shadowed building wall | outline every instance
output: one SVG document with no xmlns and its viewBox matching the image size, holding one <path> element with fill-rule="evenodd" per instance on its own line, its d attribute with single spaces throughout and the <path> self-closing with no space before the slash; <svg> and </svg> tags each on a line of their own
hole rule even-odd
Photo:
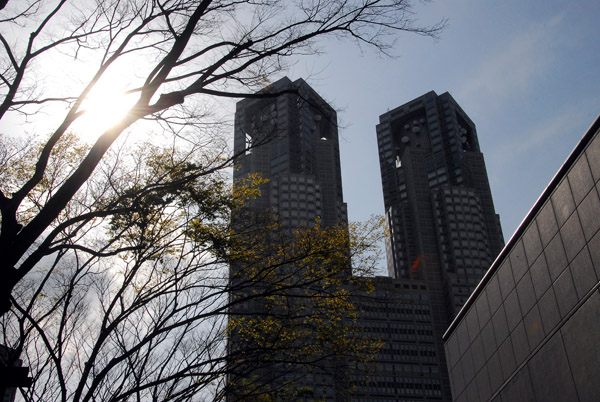
<svg viewBox="0 0 600 402">
<path fill-rule="evenodd" d="M 531 210 L 451 325 L 444 337 L 454 401 L 460 402 L 487 401 L 500 402 L 525 401 L 537 402 L 556 401 L 591 402 L 599 400 L 600 390 L 600 202 L 600 117 L 593 124 Z"/>
<path fill-rule="evenodd" d="M 347 210 L 343 199 L 336 112 L 311 88 L 301 78 L 293 82 L 286 77 L 270 85 L 254 97 L 242 100 L 236 106 L 234 140 L 234 152 L 239 156 L 235 161 L 234 181 L 240 182 L 256 173 L 268 181 L 260 185 L 260 195 L 248 201 L 244 207 L 234 212 L 233 225 L 249 227 L 256 218 L 259 227 L 266 220 L 278 223 L 277 229 L 261 240 L 277 245 L 280 237 L 289 239 L 297 229 L 314 227 L 317 221 L 322 227 L 347 226 Z M 320 358 L 313 364 L 294 362 L 275 355 L 272 363 L 252 371 L 258 384 L 264 384 L 257 391 L 267 393 L 276 400 L 303 400 L 344 401 L 344 390 L 340 390 L 338 375 L 344 375 L 345 362 L 329 356 Z M 269 303 L 259 298 L 236 306 L 229 313 L 240 316 L 265 314 L 265 308 Z M 244 279 L 243 272 L 248 267 L 231 265 L 231 277 Z M 232 336 L 228 347 L 239 350 L 253 345 L 241 345 L 238 338 Z M 243 297 L 243 292 L 237 292 L 230 297 Z M 285 316 L 285 310 L 277 310 L 279 316 Z M 351 275 L 350 264 L 344 274 Z M 298 293 L 303 291 L 302 285 L 298 285 Z M 280 396 L 289 390 L 292 395 Z M 289 264 L 291 272 L 295 270 L 293 264 Z M 299 273 L 299 283 L 302 283 L 302 273 Z M 253 288 L 247 288 L 244 292 L 253 292 Z"/>
<path fill-rule="evenodd" d="M 239 180 L 250 174 L 259 173 L 270 181 L 261 186 L 261 196 L 249 203 L 249 209 L 261 212 L 267 210 L 277 215 L 279 221 L 292 228 L 313 225 L 318 216 L 325 226 L 347 223 L 347 212 L 343 197 L 336 112 L 311 88 L 301 79 L 292 82 L 285 77 L 266 88 L 273 93 L 288 90 L 296 90 L 300 94 L 288 93 L 272 98 L 245 99 L 236 104 L 234 152 L 242 155 L 236 161 L 234 180 Z"/>
<path fill-rule="evenodd" d="M 400 281 L 414 292 L 420 292 L 428 302 L 428 313 L 433 331 L 431 338 L 436 355 L 434 363 L 441 374 L 442 394 L 437 400 L 451 400 L 449 380 L 447 376 L 442 337 L 443 333 L 503 246 L 503 241 L 498 215 L 495 214 L 483 156 L 480 150 L 475 125 L 447 92 L 438 96 L 435 92 L 431 92 L 384 114 L 376 128 L 385 208 L 390 237 L 386 245 L 389 276 Z M 423 359 L 417 365 L 431 365 L 430 361 Z"/>
</svg>

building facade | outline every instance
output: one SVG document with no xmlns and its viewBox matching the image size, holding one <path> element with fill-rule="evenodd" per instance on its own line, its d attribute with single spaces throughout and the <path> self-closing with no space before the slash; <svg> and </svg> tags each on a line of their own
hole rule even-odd
<svg viewBox="0 0 600 402">
<path fill-rule="evenodd" d="M 449 379 L 446 372 L 442 335 L 503 246 L 503 240 L 498 216 L 495 212 L 485 166 L 474 124 L 448 93 L 440 95 L 430 92 L 414 100 L 382 115 L 376 128 L 386 217 L 390 235 L 386 245 L 389 276 L 399 282 L 399 287 L 414 293 L 416 297 L 427 301 L 425 315 L 432 332 L 428 339 L 421 338 L 405 339 L 398 347 L 431 347 L 435 355 L 433 359 L 412 359 L 416 374 L 423 365 L 435 367 L 434 380 L 440 383 L 441 395 L 420 400 L 451 400 Z M 404 358 L 399 356 L 396 364 L 404 364 Z M 402 400 L 409 400 L 409 394 L 404 394 Z"/>
<path fill-rule="evenodd" d="M 257 212 L 268 210 L 282 223 L 290 228 L 311 226 L 319 218 L 324 226 L 347 224 L 347 210 L 343 198 L 336 112 L 311 88 L 301 79 L 293 82 L 286 77 L 269 86 L 265 91 L 272 93 L 283 92 L 279 96 L 262 97 L 245 99 L 237 103 L 235 119 L 234 152 L 239 156 L 234 173 L 234 181 L 238 181 L 252 174 L 258 173 L 269 181 L 261 186 L 261 195 L 256 199 L 251 201 L 248 207 Z"/>
<path fill-rule="evenodd" d="M 496 402 L 521 401 L 539 402 L 554 401 L 592 402 L 600 399 L 600 248 L 600 117 L 593 124 L 535 204 L 445 334 L 446 352 L 454 399 L 461 402 L 490 401 Z"/>
<path fill-rule="evenodd" d="M 443 287 L 446 305 L 450 316 L 457 313 L 503 246 L 503 239 L 498 216 L 495 212 L 483 157 L 479 147 L 475 125 L 447 92 L 439 96 L 430 92 L 381 116 L 377 132 L 385 210 L 391 235 L 387 248 L 388 272 L 391 277 L 420 280 Z"/>
<path fill-rule="evenodd" d="M 373 281 L 374 287 L 372 292 L 367 294 L 357 289 L 354 290 L 355 302 L 359 309 L 359 324 L 365 334 L 381 341 L 383 345 L 366 375 L 353 377 L 355 386 L 350 399 L 353 402 L 406 402 L 445 401 L 444 397 L 449 391 L 444 389 L 446 375 L 445 368 L 440 364 L 438 348 L 435 337 L 430 299 L 425 285 L 388 277 L 376 277 Z"/>
<path fill-rule="evenodd" d="M 345 365 L 333 364 L 334 370 L 309 373 L 305 377 L 310 393 L 304 400 L 371 402 L 396 401 L 402 402 L 451 401 L 450 383 L 446 368 L 442 334 L 502 247 L 502 237 L 498 217 L 494 212 L 487 176 L 474 125 L 448 93 L 438 96 L 432 92 L 381 116 L 377 130 L 386 214 L 391 236 L 387 244 L 389 276 L 374 278 L 374 290 L 370 294 L 351 280 L 348 285 L 359 311 L 357 326 L 365 336 L 383 341 L 383 346 L 365 375 L 359 370 L 351 371 L 351 381 L 341 386 L 335 377 Z M 271 93 L 282 93 L 276 97 L 257 96 L 238 102 L 236 111 L 234 152 L 239 155 L 233 178 L 239 181 L 258 173 L 269 181 L 261 185 L 261 194 L 249 203 L 244 220 L 267 211 L 288 229 L 310 227 L 318 217 L 325 227 L 347 223 L 346 205 L 343 201 L 336 112 L 302 80 L 292 81 L 284 78 L 265 89 Z M 268 379 L 279 372 L 274 366 L 257 374 Z M 247 303 L 244 308 L 254 311 L 261 307 Z"/>
<path fill-rule="evenodd" d="M 260 194 L 246 202 L 244 207 L 234 213 L 233 226 L 246 228 L 256 222 L 259 228 L 265 221 L 277 224 L 261 241 L 286 249 L 294 235 L 315 226 L 340 228 L 343 232 L 347 226 L 347 209 L 343 199 L 336 112 L 311 88 L 301 79 L 294 81 L 283 78 L 251 97 L 237 103 L 235 116 L 234 151 L 237 156 L 234 169 L 234 182 L 240 183 L 258 174 L 264 181 L 260 186 Z M 267 347 L 258 359 L 262 361 L 259 368 L 246 369 L 250 374 L 240 381 L 250 383 L 250 392 L 256 393 L 256 397 L 270 400 L 347 401 L 347 391 L 341 388 L 341 378 L 345 373 L 346 362 L 340 359 L 324 345 L 314 345 L 320 355 L 314 357 L 315 362 L 306 362 L 312 355 L 292 361 L 293 351 L 279 355 Z M 313 315 L 317 309 L 309 297 L 296 297 L 312 291 L 311 280 L 304 277 L 302 261 L 287 262 L 273 269 L 294 283 L 290 292 L 296 294 L 285 299 L 285 307 L 261 296 L 250 297 L 250 301 L 235 305 L 230 311 L 231 316 L 241 317 L 245 315 L 259 317 L 266 314 L 290 320 L 289 327 L 305 327 L 306 321 L 301 317 Z M 256 290 L 269 294 L 258 288 L 277 284 L 278 278 L 271 278 L 269 284 L 247 279 L 244 273 L 250 266 L 232 264 L 229 269 L 233 283 L 238 277 L 252 285 L 240 291 L 235 291 L 230 297 L 242 297 Z M 232 335 L 229 341 L 230 352 L 256 349 L 254 345 L 241 343 L 241 337 Z M 351 266 L 341 266 L 341 275 L 351 275 Z M 309 343 L 318 341 L 309 334 L 303 341 Z M 239 400 L 233 395 L 229 400 Z M 254 400 L 243 396 L 242 400 Z M 299 350 L 305 345 L 296 345 Z"/>
</svg>

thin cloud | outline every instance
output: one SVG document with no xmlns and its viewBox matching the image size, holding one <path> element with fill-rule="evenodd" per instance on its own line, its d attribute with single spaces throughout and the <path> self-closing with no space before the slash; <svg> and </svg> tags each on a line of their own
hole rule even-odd
<svg viewBox="0 0 600 402">
<path fill-rule="evenodd" d="M 551 119 L 545 120 L 541 123 L 523 132 L 518 142 L 509 144 L 504 149 L 500 151 L 503 155 L 510 155 L 517 157 L 524 153 L 528 153 L 539 148 L 543 144 L 549 144 L 552 140 L 556 140 L 565 136 L 565 134 L 569 134 L 573 132 L 575 121 L 578 126 L 580 121 L 585 121 L 581 112 L 570 110 L 559 114 L 554 115 Z"/>
<path fill-rule="evenodd" d="M 517 33 L 501 43 L 494 49 L 490 51 L 489 55 L 474 67 L 466 84 L 458 91 L 462 99 L 487 99 L 486 104 L 500 103 L 515 96 L 527 94 L 543 77 L 545 71 L 555 62 L 555 55 L 553 38 L 556 38 L 556 33 L 562 20 L 562 15 L 558 15 L 543 23 L 530 26 L 526 31 Z"/>
</svg>

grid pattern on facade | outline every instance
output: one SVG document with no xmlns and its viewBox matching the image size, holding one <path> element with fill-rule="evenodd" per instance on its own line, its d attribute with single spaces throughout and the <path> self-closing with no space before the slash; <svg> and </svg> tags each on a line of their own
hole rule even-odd
<svg viewBox="0 0 600 402">
<path fill-rule="evenodd" d="M 442 385 L 444 373 L 439 370 L 439 351 L 436 346 L 428 293 L 424 285 L 416 285 L 407 281 L 384 277 L 376 277 L 374 281 L 374 291 L 369 294 L 359 290 L 354 290 L 355 297 L 359 312 L 360 327 L 367 335 L 383 341 L 383 345 L 366 375 L 352 377 L 355 387 L 350 398 L 351 402 L 366 401 L 398 401 L 402 400 L 423 401 L 443 401 Z"/>
<path fill-rule="evenodd" d="M 446 336 L 446 353 L 455 401 L 511 401 L 516 400 L 541 401 L 597 401 L 600 391 L 600 345 L 600 219 L 600 137 L 597 131 L 591 130 L 561 172 L 554 180 L 503 253 Z M 600 119 L 593 126 L 598 131 Z"/>
<path fill-rule="evenodd" d="M 318 223 L 324 226 L 347 225 L 346 205 L 343 200 L 336 113 L 324 100 L 301 79 L 293 82 L 286 77 L 268 86 L 270 92 L 286 92 L 276 97 L 244 99 L 236 104 L 234 136 L 234 152 L 241 156 L 235 160 L 234 181 L 240 181 L 259 173 L 265 181 L 261 186 L 259 195 L 237 211 L 233 218 L 242 220 L 244 225 L 251 225 L 254 219 L 273 221 L 278 223 L 284 236 L 292 233 L 297 229 L 314 227 Z M 326 358 L 312 366 L 308 364 L 296 365 L 276 362 L 252 371 L 251 377 L 256 377 L 265 389 L 285 391 L 286 384 L 294 384 L 296 396 L 309 400 L 316 399 L 326 401 L 342 400 L 339 394 L 336 376 L 343 368 L 345 363 Z M 239 303 L 231 314 L 264 314 L 266 300 Z M 234 349 L 242 344 L 233 337 L 229 341 L 229 347 Z M 231 266 L 230 270 L 245 268 Z"/>
<path fill-rule="evenodd" d="M 436 350 L 437 358 L 435 362 L 440 372 L 440 399 L 451 401 L 449 379 L 446 375 L 442 336 L 452 319 L 468 298 L 503 245 L 498 216 L 495 214 L 484 162 L 479 146 L 475 125 L 448 93 L 440 95 L 430 92 L 381 116 L 377 132 L 382 183 L 387 223 L 390 235 L 386 242 L 386 249 L 389 275 L 412 285 L 425 286 L 429 301 L 428 312 L 431 322 L 433 346 Z M 398 356 L 399 361 L 407 361 L 408 356 Z M 418 356 L 424 361 L 426 357 Z"/>
<path fill-rule="evenodd" d="M 458 311 L 503 245 L 497 216 L 494 212 L 485 166 L 479 148 L 475 126 L 448 93 L 437 96 L 432 92 L 381 116 L 377 131 L 384 200 L 389 228 L 392 235 L 387 245 L 389 275 L 398 278 L 415 278 L 415 272 L 411 270 L 416 259 L 428 254 L 426 265 L 441 264 L 443 274 L 436 273 L 445 286 L 450 309 L 454 314 Z"/>
</svg>

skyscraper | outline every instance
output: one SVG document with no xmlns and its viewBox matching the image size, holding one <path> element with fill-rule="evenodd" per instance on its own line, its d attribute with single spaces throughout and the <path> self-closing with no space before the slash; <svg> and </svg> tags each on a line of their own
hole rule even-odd
<svg viewBox="0 0 600 402">
<path fill-rule="evenodd" d="M 335 377 L 345 366 L 336 361 L 332 366 L 303 378 L 316 399 L 331 401 L 451 401 L 450 385 L 446 368 L 442 336 L 452 319 L 502 247 L 503 241 L 498 217 L 494 211 L 483 158 L 480 152 L 474 124 L 447 93 L 439 96 L 432 92 L 381 116 L 377 128 L 386 215 L 391 235 L 387 245 L 389 277 L 374 278 L 374 291 L 369 293 L 349 281 L 347 289 L 351 291 L 359 311 L 357 326 L 367 336 L 385 342 L 368 377 L 352 371 L 343 391 Z M 325 226 L 347 223 L 346 205 L 343 201 L 338 139 L 335 111 L 302 80 L 292 81 L 284 77 L 264 90 L 283 95 L 267 98 L 263 92 L 237 103 L 234 149 L 239 156 L 233 178 L 237 181 L 256 173 L 269 180 L 261 186 L 261 195 L 249 203 L 242 219 L 247 220 L 266 211 L 280 222 L 285 230 L 312 226 L 318 217 Z M 256 374 L 276 385 L 279 380 L 277 366 L 272 366 Z M 243 306 L 245 312 L 259 312 L 260 305 L 249 303 Z"/>
<path fill-rule="evenodd" d="M 498 216 L 495 213 L 485 167 L 474 124 L 448 93 L 438 96 L 432 91 L 414 100 L 382 115 L 377 126 L 377 135 L 386 217 L 390 235 L 386 245 L 389 275 L 401 283 L 404 288 L 419 294 L 418 298 L 427 300 L 427 315 L 431 321 L 433 349 L 441 378 L 444 401 L 451 399 L 441 336 L 504 245 Z"/>
<path fill-rule="evenodd" d="M 234 214 L 233 225 L 247 227 L 253 223 L 277 222 L 277 227 L 260 241 L 276 248 L 281 244 L 284 254 L 294 252 L 286 249 L 294 235 L 319 223 L 320 227 L 333 227 L 344 232 L 347 221 L 346 205 L 343 200 L 336 113 L 320 96 L 301 79 L 294 81 L 283 78 L 251 97 L 237 103 L 235 119 L 234 150 L 237 156 L 234 172 L 234 181 L 240 182 L 256 173 L 268 181 L 260 185 L 260 194 Z M 342 401 L 339 376 L 346 364 L 330 347 L 329 343 L 307 329 L 325 327 L 311 324 L 310 317 L 323 310 L 323 303 L 318 304 L 320 282 L 332 272 L 342 275 L 334 279 L 346 278 L 352 273 L 344 255 L 340 264 L 304 270 L 303 263 L 305 257 L 291 258 L 249 279 L 245 274 L 255 268 L 244 263 L 230 266 L 231 281 L 236 289 L 235 280 L 245 281 L 230 297 L 240 299 L 255 291 L 254 295 L 230 310 L 231 317 L 256 317 L 256 321 L 269 314 L 280 322 L 270 326 L 287 325 L 299 334 L 307 334 L 297 342 L 302 344 L 287 344 L 281 355 L 268 345 L 259 356 L 260 364 L 244 369 L 248 374 L 236 383 L 252 383 L 251 392 L 268 394 L 277 400 L 307 400 Z M 230 350 L 247 357 L 246 350 L 261 350 L 254 344 L 241 342 L 242 336 L 234 333 L 229 340 Z M 289 349 L 301 349 L 314 344 L 313 351 L 295 360 Z M 285 282 L 286 278 L 291 282 L 290 289 L 269 293 L 269 287 L 274 288 Z M 273 301 L 273 294 L 279 297 L 280 304 Z M 290 338 L 278 334 L 274 334 L 276 338 Z M 311 278 L 311 272 L 317 272 L 315 279 Z M 269 262 L 271 256 L 261 259 Z M 261 255 L 260 245 L 256 254 Z M 282 344 L 275 339 L 274 345 Z"/>
<path fill-rule="evenodd" d="M 448 93 L 437 96 L 434 92 L 430 92 L 381 116 L 377 131 L 385 209 L 392 235 L 388 249 L 388 269 L 390 276 L 397 278 L 416 278 L 443 285 L 450 315 L 455 314 L 479 281 L 503 246 L 499 217 L 495 213 L 487 175 L 474 124 Z"/>
<path fill-rule="evenodd" d="M 303 227 L 314 224 L 318 216 L 324 226 L 347 223 L 347 210 L 343 199 L 336 112 L 311 88 L 301 78 L 293 82 L 286 77 L 274 83 L 264 90 L 271 93 L 288 92 L 276 97 L 251 98 L 240 101 L 236 107 L 234 143 L 234 152 L 241 155 L 236 162 L 234 180 L 238 180 L 250 174 L 259 173 L 270 181 L 261 187 L 261 195 L 250 203 L 249 208 L 255 211 L 267 210 L 277 215 L 280 222 L 289 227 Z"/>
</svg>

